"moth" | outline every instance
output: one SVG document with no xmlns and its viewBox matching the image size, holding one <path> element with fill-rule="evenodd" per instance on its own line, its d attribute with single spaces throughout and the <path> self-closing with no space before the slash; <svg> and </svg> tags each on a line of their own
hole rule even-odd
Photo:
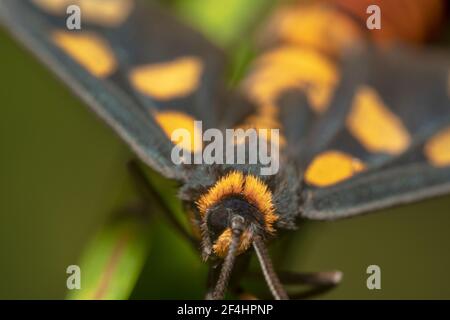
<svg viewBox="0 0 450 320">
<path fill-rule="evenodd" d="M 311 4 L 293 4 L 276 12 L 261 36 L 261 51 L 237 89 L 229 89 L 223 79 L 227 65 L 224 53 L 198 32 L 184 25 L 156 6 L 130 0 L 3 0 L 0 4 L 0 20 L 16 39 L 32 52 L 59 77 L 128 144 L 140 160 L 164 176 L 180 183 L 179 195 L 192 219 L 193 233 L 182 232 L 198 249 L 203 258 L 210 261 L 211 276 L 206 298 L 223 299 L 235 264 L 255 251 L 270 292 L 276 300 L 289 298 L 265 248 L 280 232 L 295 230 L 302 219 L 328 220 L 345 218 L 448 193 L 450 189 L 450 60 L 448 54 L 424 51 L 417 48 L 437 28 L 445 13 L 445 1 L 376 1 L 384 18 L 381 31 L 368 32 L 365 23 L 367 1 L 318 1 Z M 194 120 L 201 120 L 204 129 L 215 128 L 222 131 L 231 128 L 279 129 L 279 140 L 267 135 L 265 141 L 278 144 L 280 169 L 269 176 L 260 174 L 261 165 L 247 163 L 175 164 L 171 156 L 175 144 L 191 154 L 203 151 L 207 144 L 175 141 L 171 138 L 175 130 L 182 128 L 193 133 L 197 131 Z M 340 272 L 294 275 L 297 280 L 319 286 L 330 286 L 339 282 Z M 80 6 L 82 30 L 67 30 L 66 10 L 69 5 Z M 393 42 L 414 43 L 415 49 L 393 46 Z M 397 23 L 390 18 L 400 12 L 405 16 Z"/>
</svg>

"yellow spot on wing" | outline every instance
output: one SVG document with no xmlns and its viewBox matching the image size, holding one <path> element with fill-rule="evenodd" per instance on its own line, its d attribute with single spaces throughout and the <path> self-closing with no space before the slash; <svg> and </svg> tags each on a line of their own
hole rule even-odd
<svg viewBox="0 0 450 320">
<path fill-rule="evenodd" d="M 320 3 L 311 5 L 301 5 L 294 9 L 291 7 L 280 10 L 275 16 L 271 24 L 271 29 L 268 33 L 274 33 L 274 36 L 280 41 L 294 44 L 300 46 L 305 46 L 318 49 L 333 55 L 338 55 L 345 49 L 362 37 L 361 31 L 355 22 L 339 11 Z"/>
<path fill-rule="evenodd" d="M 181 139 L 172 142 L 180 146 L 184 149 L 194 153 L 202 150 L 202 137 L 200 128 L 196 127 L 194 118 L 186 114 L 180 112 L 174 111 L 163 111 L 155 113 L 155 119 L 169 138 L 171 139 L 173 132 L 178 129 L 183 129 L 187 130 L 190 134 L 190 139 L 189 141 Z"/>
<path fill-rule="evenodd" d="M 244 84 L 244 88 L 252 99 L 260 105 L 269 106 L 275 106 L 277 99 L 282 92 L 288 89 L 300 89 L 304 91 L 314 111 L 321 113 L 327 109 L 333 91 L 338 80 L 338 73 L 336 67 L 323 55 L 313 50 L 291 46 L 285 46 L 273 50 L 265 54 L 260 58 L 256 62 L 255 68 L 246 80 Z"/>
<path fill-rule="evenodd" d="M 428 160 L 433 166 L 439 167 L 450 166 L 450 126 L 434 135 L 426 144 L 424 148 L 424 153 Z"/>
<path fill-rule="evenodd" d="M 79 5 L 81 12 L 81 18 L 86 21 L 109 27 L 117 26 L 124 22 L 131 12 L 134 6 L 134 1 L 130 0 L 32 0 L 36 5 L 50 13 L 56 15 L 62 15 L 66 14 L 66 10 L 69 5 Z"/>
<path fill-rule="evenodd" d="M 56 31 L 52 33 L 52 39 L 54 43 L 69 55 L 92 74 L 98 77 L 106 77 L 116 70 L 117 66 L 117 63 L 112 51 L 107 42 L 100 37 L 93 33 L 89 33 L 85 32 L 81 33 L 77 33 L 62 31 Z"/>
<path fill-rule="evenodd" d="M 317 113 L 323 113 L 327 108 L 338 79 L 337 67 L 323 55 L 314 50 L 292 46 L 283 46 L 272 50 L 257 59 L 250 74 L 243 82 L 243 90 L 257 106 L 256 112 L 239 126 L 240 128 L 271 129 L 280 129 L 279 146 L 283 147 L 287 144 L 278 119 L 278 111 L 277 100 L 284 91 L 294 89 L 304 92 L 313 111 Z M 267 140 L 272 141 L 270 135 Z"/>
<path fill-rule="evenodd" d="M 305 172 L 305 181 L 309 184 L 321 187 L 329 186 L 343 181 L 364 170 L 366 167 L 362 161 L 347 154 L 339 151 L 331 150 L 332 151 L 327 151 L 315 157 Z"/>
<path fill-rule="evenodd" d="M 386 107 L 374 89 L 364 86 L 359 89 L 356 94 L 353 103 L 352 109 L 346 121 L 347 126 L 352 135 L 370 152 L 382 152 L 395 155 L 404 151 L 410 145 L 410 135 L 400 119 Z"/>
<path fill-rule="evenodd" d="M 80 6 L 82 13 L 82 17 L 88 21 L 105 26 L 113 27 L 122 24 L 127 18 L 131 12 L 134 6 L 134 1 L 130 0 L 80 0 Z"/>
<path fill-rule="evenodd" d="M 167 100 L 187 96 L 196 90 L 199 84 L 202 75 L 203 65 L 200 59 L 196 57 L 182 57 L 172 61 L 141 66 L 136 68 L 131 71 L 130 76 L 131 83 L 141 92 L 159 100 Z"/>
</svg>

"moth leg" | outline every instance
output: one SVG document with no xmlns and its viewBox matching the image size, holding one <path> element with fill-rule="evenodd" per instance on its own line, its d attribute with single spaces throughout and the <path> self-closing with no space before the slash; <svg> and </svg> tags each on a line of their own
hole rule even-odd
<svg viewBox="0 0 450 320">
<path fill-rule="evenodd" d="M 206 292 L 204 300 L 212 300 L 212 295 L 216 284 L 219 277 L 220 271 L 221 263 L 215 262 L 211 262 L 209 265 L 207 279 Z"/>
<path fill-rule="evenodd" d="M 293 293 L 289 293 L 289 299 L 305 299 L 326 293 L 336 287 L 342 279 L 342 272 L 338 271 L 320 272 L 312 272 L 308 273 L 304 272 L 299 272 L 281 271 L 277 273 L 282 284 L 287 286 L 298 285 L 306 285 L 311 287 L 301 292 Z M 260 277 L 260 274 L 252 272 L 248 274 L 252 277 Z M 244 297 L 248 296 L 247 292 L 240 292 Z M 250 295 L 250 299 L 255 296 Z M 271 297 L 263 297 L 267 299 Z"/>
<path fill-rule="evenodd" d="M 322 286 L 314 287 L 298 293 L 291 294 L 289 295 L 292 301 L 293 300 L 301 300 L 313 298 L 324 294 L 330 291 L 335 288 L 335 285 L 331 285 L 327 286 Z"/>
<path fill-rule="evenodd" d="M 249 266 L 251 254 L 245 253 L 237 257 L 228 286 L 228 290 L 235 296 L 239 298 L 242 295 L 250 296 L 254 297 L 253 295 L 248 293 L 244 291 L 240 284 L 243 277 L 247 274 Z M 207 284 L 207 292 L 205 296 L 205 300 L 208 300 L 212 298 L 212 294 L 214 290 L 219 277 L 223 261 L 215 260 L 210 262 L 208 271 Z"/>
<path fill-rule="evenodd" d="M 304 299 L 309 298 L 326 293 L 334 288 L 341 282 L 342 278 L 342 272 L 338 271 L 322 272 L 300 273 L 301 272 L 289 272 L 285 271 L 278 274 L 282 283 L 286 285 L 308 285 L 312 287 L 302 292 L 293 294 L 289 294 L 291 299 Z"/>
<path fill-rule="evenodd" d="M 197 239 L 192 236 L 180 223 L 173 213 L 167 205 L 166 203 L 154 189 L 149 182 L 145 174 L 136 160 L 133 159 L 128 162 L 127 166 L 133 181 L 140 196 L 146 203 L 152 203 L 152 205 L 156 206 L 158 210 L 155 212 L 160 212 L 169 224 L 186 240 L 198 251 L 200 245 Z"/>
<path fill-rule="evenodd" d="M 280 271 L 278 273 L 280 280 L 283 284 L 290 285 L 300 285 L 323 286 L 327 286 L 331 285 L 334 286 L 340 283 L 342 279 L 342 272 L 338 271 L 318 272 L 300 272 Z"/>
</svg>

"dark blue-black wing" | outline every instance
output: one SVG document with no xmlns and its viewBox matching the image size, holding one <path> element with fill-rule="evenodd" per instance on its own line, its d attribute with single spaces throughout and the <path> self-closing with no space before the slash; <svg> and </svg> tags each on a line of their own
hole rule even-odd
<svg viewBox="0 0 450 320">
<path fill-rule="evenodd" d="M 125 140 L 143 161 L 167 177 L 178 179 L 184 179 L 183 167 L 174 165 L 170 157 L 172 146 L 169 136 L 175 128 L 184 127 L 195 131 L 192 120 L 202 120 L 204 127 L 219 127 L 224 115 L 233 122 L 237 122 L 238 114 L 248 112 L 249 105 L 245 103 L 240 107 L 227 112 L 226 107 L 230 98 L 223 81 L 224 57 L 222 52 L 195 31 L 181 24 L 155 6 L 149 6 L 133 0 L 30 0 L 24 1 L 2 0 L 0 4 L 0 20 L 8 30 L 55 73 Z M 81 30 L 76 29 L 76 15 L 78 8 L 81 14 Z M 187 143 L 186 148 L 192 147 Z"/>
<path fill-rule="evenodd" d="M 450 61 L 448 54 L 415 52 L 411 50 L 399 49 L 382 52 L 375 50 L 355 56 L 344 68 L 341 81 L 337 88 L 329 108 L 308 134 L 306 148 L 300 151 L 296 159 L 300 169 L 304 186 L 302 216 L 312 219 L 336 219 L 443 194 L 450 192 Z"/>
</svg>

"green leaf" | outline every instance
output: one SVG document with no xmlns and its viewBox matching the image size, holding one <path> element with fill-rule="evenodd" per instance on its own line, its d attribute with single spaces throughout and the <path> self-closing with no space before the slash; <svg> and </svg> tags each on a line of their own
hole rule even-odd
<svg viewBox="0 0 450 320">
<path fill-rule="evenodd" d="M 150 245 L 148 227 L 143 221 L 129 217 L 129 218 L 117 220 L 106 225 L 94 238 L 88 246 L 81 259 L 80 265 L 81 273 L 81 289 L 77 290 L 70 290 L 67 297 L 69 299 L 128 299 L 142 269 L 146 258 L 148 254 Z"/>
<path fill-rule="evenodd" d="M 218 44 L 226 47 L 242 37 L 242 34 L 246 32 L 273 3 L 268 0 L 230 0 L 222 1 L 200 0 L 194 1 L 176 1 L 175 9 L 179 15 L 189 23 L 205 33 L 209 38 Z"/>
</svg>

